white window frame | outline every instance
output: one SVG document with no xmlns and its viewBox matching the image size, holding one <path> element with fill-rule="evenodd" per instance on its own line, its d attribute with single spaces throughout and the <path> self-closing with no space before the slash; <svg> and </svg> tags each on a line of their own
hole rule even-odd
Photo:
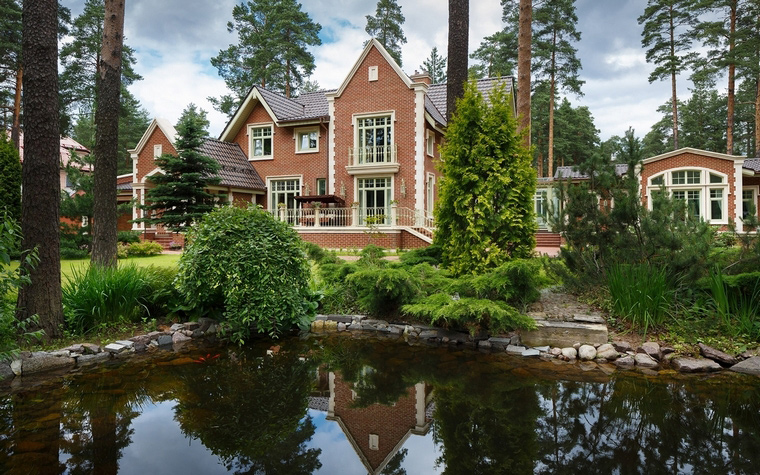
<svg viewBox="0 0 760 475">
<path fill-rule="evenodd" d="M 361 141 L 360 136 L 360 130 L 365 130 L 360 127 L 360 120 L 375 118 L 382 118 L 389 117 L 389 122 L 391 139 L 391 143 L 386 143 L 386 147 L 391 147 L 388 152 L 392 156 L 395 145 L 396 132 L 395 129 L 395 110 L 389 111 L 381 111 L 357 114 L 353 114 L 352 118 L 354 130 L 354 149 L 358 151 L 359 150 Z M 376 163 L 391 163 L 389 162 L 373 162 Z M 372 127 L 376 129 L 378 127 Z"/>
<path fill-rule="evenodd" d="M 319 195 L 327 195 L 327 178 L 317 178 L 316 181 L 316 185 L 315 190 L 318 196 Z M 320 181 L 324 183 L 324 192 L 320 194 Z"/>
<path fill-rule="evenodd" d="M 427 203 L 426 210 L 428 215 L 431 216 L 433 215 L 435 200 L 435 195 L 436 177 L 434 173 L 429 173 L 429 171 L 426 175 L 426 199 Z"/>
<path fill-rule="evenodd" d="M 742 216 L 739 216 L 739 218 L 743 218 L 744 210 L 744 191 L 752 191 L 752 200 L 755 207 L 755 216 L 758 216 L 760 213 L 760 206 L 758 206 L 758 196 L 760 193 L 760 186 L 756 185 L 750 185 L 746 186 L 743 186 L 741 199 L 742 205 Z"/>
<path fill-rule="evenodd" d="M 435 134 L 430 129 L 426 130 L 426 151 L 427 155 L 432 157 L 434 156 L 435 142 Z"/>
<path fill-rule="evenodd" d="M 315 153 L 319 152 L 320 132 L 319 127 L 306 127 L 302 128 L 297 128 L 294 130 L 295 152 L 297 154 L 311 153 Z M 301 138 L 305 135 L 311 135 L 312 133 L 316 135 L 316 144 L 314 148 L 303 148 Z"/>
<path fill-rule="evenodd" d="M 368 81 L 371 82 L 377 81 L 379 76 L 378 70 L 378 66 L 369 66 L 368 69 Z"/>
<path fill-rule="evenodd" d="M 663 185 L 669 196 L 673 196 L 673 191 L 700 191 L 700 218 L 711 225 L 727 225 L 729 221 L 728 211 L 729 183 L 729 176 L 714 169 L 699 167 L 680 167 L 664 170 L 648 178 L 646 195 L 648 209 L 653 210 L 653 199 L 652 192 L 658 190 Z M 721 203 L 722 217 L 718 219 L 712 219 L 712 205 L 713 199 L 711 195 L 711 190 L 722 190 Z M 673 184 L 673 172 L 684 172 L 684 183 Z M 689 182 L 689 172 L 699 172 L 699 183 Z M 710 183 L 711 174 L 722 178 L 722 183 Z M 653 180 L 660 178 L 664 179 L 662 184 L 653 184 Z M 688 192 L 683 195 L 688 199 Z"/>
<path fill-rule="evenodd" d="M 395 177 L 392 175 L 379 175 L 377 176 L 356 176 L 354 182 L 354 201 L 359 203 L 360 214 L 363 216 L 365 214 L 361 211 L 366 209 L 366 205 L 362 197 L 362 192 L 364 188 L 360 189 L 360 184 L 361 180 L 378 179 L 389 179 L 389 187 L 385 189 L 389 190 L 389 194 L 386 198 L 386 205 L 383 207 L 386 208 L 386 222 L 377 224 L 386 225 L 390 224 L 390 214 L 391 202 L 393 202 L 395 198 Z M 380 208 L 378 205 L 373 208 Z M 363 219 L 361 219 L 363 225 Z"/>
<path fill-rule="evenodd" d="M 303 183 L 303 175 L 290 175 L 288 176 L 272 176 L 266 178 L 267 190 L 267 196 L 268 208 L 271 210 L 276 210 L 278 209 L 274 199 L 275 192 L 274 187 L 274 183 L 278 182 L 293 181 L 297 181 L 294 191 L 294 196 L 300 196 L 301 194 Z M 300 206 L 298 201 L 295 201 L 295 209 L 298 209 Z"/>
<path fill-rule="evenodd" d="M 255 124 L 248 124 L 247 129 L 249 152 L 249 161 L 268 160 L 273 160 L 274 156 L 274 138 L 275 132 L 273 123 L 259 123 Z M 270 143 L 270 154 L 257 156 L 254 155 L 254 130 L 265 129 L 269 127 L 270 133 L 269 137 Z M 266 139 L 265 135 L 263 139 Z M 264 148 L 262 147 L 262 152 Z"/>
<path fill-rule="evenodd" d="M 154 144 L 153 149 L 153 157 L 154 159 L 160 157 L 162 154 L 162 144 Z"/>
</svg>

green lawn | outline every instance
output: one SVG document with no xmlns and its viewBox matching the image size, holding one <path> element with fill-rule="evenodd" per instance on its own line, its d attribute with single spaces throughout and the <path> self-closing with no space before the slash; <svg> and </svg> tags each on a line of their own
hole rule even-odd
<svg viewBox="0 0 760 475">
<path fill-rule="evenodd" d="M 139 267 L 147 266 L 166 267 L 176 267 L 180 254 L 161 254 L 161 255 L 146 257 L 135 257 L 119 260 L 119 265 L 135 265 Z M 65 283 L 70 279 L 74 269 L 83 269 L 90 265 L 90 259 L 82 259 L 78 260 L 61 260 L 61 270 L 62 282 Z M 15 261 L 11 263 L 11 268 L 14 269 L 18 267 L 19 263 Z"/>
</svg>

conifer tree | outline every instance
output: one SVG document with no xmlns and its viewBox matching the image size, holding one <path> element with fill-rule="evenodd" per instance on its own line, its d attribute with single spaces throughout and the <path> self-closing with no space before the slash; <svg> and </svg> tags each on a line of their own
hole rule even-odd
<svg viewBox="0 0 760 475">
<path fill-rule="evenodd" d="M 465 92 L 454 115 L 449 121 L 440 166 L 442 174 L 439 199 L 436 210 L 437 229 L 434 240 L 441 246 L 444 263 L 457 275 L 476 273 L 498 266 L 513 258 L 529 257 L 533 251 L 535 224 L 533 204 L 536 182 L 529 151 L 523 144 L 504 83 L 491 91 L 488 100 L 478 91 L 475 82 L 465 84 Z"/>
<path fill-rule="evenodd" d="M 576 55 L 577 51 L 573 43 L 580 41 L 581 34 L 576 29 L 577 19 L 575 4 L 575 0 L 545 0 L 533 13 L 533 58 L 532 69 L 538 80 L 546 81 L 549 87 L 548 122 L 547 153 L 547 176 L 552 176 L 554 169 L 554 115 L 556 94 L 560 89 L 582 96 L 581 87 L 584 82 L 578 78 L 582 64 Z"/>
<path fill-rule="evenodd" d="M 470 68 L 471 74 L 479 78 L 509 76 L 513 75 L 516 67 L 517 59 L 517 51 L 518 47 L 516 30 L 508 25 L 503 30 L 484 38 L 477 50 L 471 54 L 471 58 L 479 62 Z"/>
<path fill-rule="evenodd" d="M 235 5 L 232 12 L 233 20 L 227 23 L 228 32 L 237 32 L 239 43 L 230 45 L 210 60 L 233 94 L 207 98 L 217 110 L 231 116 L 254 84 L 282 93 L 288 97 L 295 96 L 305 80 L 314 70 L 314 57 L 308 50 L 308 46 L 316 46 L 322 44 L 318 34 L 321 29 L 320 23 L 315 23 L 296 0 L 251 0 Z"/>
<path fill-rule="evenodd" d="M 18 152 L 12 142 L 9 141 L 5 135 L 0 132 L 0 177 L 3 177 L 0 181 L 0 214 L 11 218 L 15 223 L 19 223 L 21 218 L 21 193 L 22 169 Z"/>
<path fill-rule="evenodd" d="M 375 16 L 366 15 L 366 23 L 365 31 L 372 37 L 377 39 L 394 59 L 399 66 L 402 66 L 401 53 L 401 45 L 406 43 L 407 41 L 402 28 L 405 18 L 396 0 L 379 0 L 376 7 Z"/>
<path fill-rule="evenodd" d="M 649 77 L 649 83 L 670 78 L 671 82 L 672 132 L 674 150 L 679 148 L 678 124 L 677 76 L 689 67 L 698 55 L 692 51 L 692 32 L 697 22 L 692 0 L 649 0 L 642 16 L 638 17 L 638 23 L 644 25 L 642 33 L 642 47 L 647 48 L 646 55 L 646 61 L 654 64 L 655 68 Z"/>
<path fill-rule="evenodd" d="M 162 224 L 174 232 L 184 232 L 203 215 L 212 210 L 220 197 L 209 193 L 205 188 L 220 182 L 219 178 L 215 175 L 219 168 L 219 164 L 199 150 L 207 136 L 208 121 L 204 110 L 196 108 L 195 104 L 190 104 L 183 112 L 177 126 L 177 139 L 175 145 L 179 155 L 164 154 L 155 159 L 156 165 L 164 172 L 150 177 L 153 188 L 148 189 L 146 196 L 149 203 L 142 208 L 151 212 L 152 216 L 138 221 L 154 224 Z"/>
<path fill-rule="evenodd" d="M 420 67 L 430 75 L 432 83 L 437 84 L 446 82 L 446 67 L 447 59 L 439 54 L 436 46 L 431 51 L 431 52 L 429 57 L 423 61 L 423 63 Z"/>
</svg>

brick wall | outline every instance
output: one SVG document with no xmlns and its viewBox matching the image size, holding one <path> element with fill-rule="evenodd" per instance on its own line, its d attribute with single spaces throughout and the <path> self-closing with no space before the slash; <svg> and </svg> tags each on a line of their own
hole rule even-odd
<svg viewBox="0 0 760 475">
<path fill-rule="evenodd" d="M 339 233 L 325 233 L 299 232 L 300 237 L 305 241 L 314 243 L 324 248 L 331 249 L 362 249 L 368 245 L 373 244 L 386 249 L 400 249 L 404 250 L 420 248 L 429 246 L 430 244 L 403 230 L 398 231 L 391 231 L 384 233 L 376 233 L 370 234 L 359 231 Z"/>
</svg>

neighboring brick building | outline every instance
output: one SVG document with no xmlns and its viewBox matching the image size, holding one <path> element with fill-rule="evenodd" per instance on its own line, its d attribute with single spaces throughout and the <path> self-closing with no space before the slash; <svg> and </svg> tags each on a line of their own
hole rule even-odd
<svg viewBox="0 0 760 475">
<path fill-rule="evenodd" d="M 651 196 L 664 186 L 669 195 L 687 202 L 687 211 L 724 231 L 732 223 L 739 232 L 743 230 L 743 219 L 754 209 L 755 216 L 760 208 L 760 160 L 689 148 L 684 148 L 645 159 L 638 171 L 642 203 L 651 208 Z M 555 207 L 559 205 L 552 193 L 552 184 L 558 180 L 583 181 L 589 178 L 570 167 L 558 167 L 552 180 L 540 180 L 536 195 L 536 213 L 540 217 L 547 212 L 547 202 L 554 201 Z M 616 174 L 621 175 L 627 172 L 627 165 L 616 165 Z M 541 218 L 538 223 L 546 229 L 545 223 Z"/>
<path fill-rule="evenodd" d="M 446 125 L 446 84 L 432 84 L 428 74 L 406 75 L 377 40 L 370 40 L 342 84 L 335 90 L 305 93 L 295 98 L 287 98 L 257 86 L 253 87 L 225 128 L 216 144 L 224 143 L 236 148 L 236 159 L 247 162 L 262 182 L 257 188 L 241 187 L 233 189 L 234 199 L 254 202 L 292 224 L 304 239 L 328 248 L 360 248 L 371 242 L 385 247 L 406 249 L 426 246 L 432 239 L 432 211 L 438 192 L 437 185 L 439 174 L 435 166 Z M 173 128 L 161 120 L 155 120 L 132 153 L 134 164 L 133 195 L 136 202 L 143 203 L 147 176 L 159 172 L 153 163 L 154 155 L 174 151 Z M 512 78 L 479 80 L 477 88 L 486 93 L 502 80 L 513 93 Z M 157 232 L 136 224 L 133 228 L 153 233 Z M 134 218 L 141 217 L 141 211 L 136 209 Z"/>
</svg>

